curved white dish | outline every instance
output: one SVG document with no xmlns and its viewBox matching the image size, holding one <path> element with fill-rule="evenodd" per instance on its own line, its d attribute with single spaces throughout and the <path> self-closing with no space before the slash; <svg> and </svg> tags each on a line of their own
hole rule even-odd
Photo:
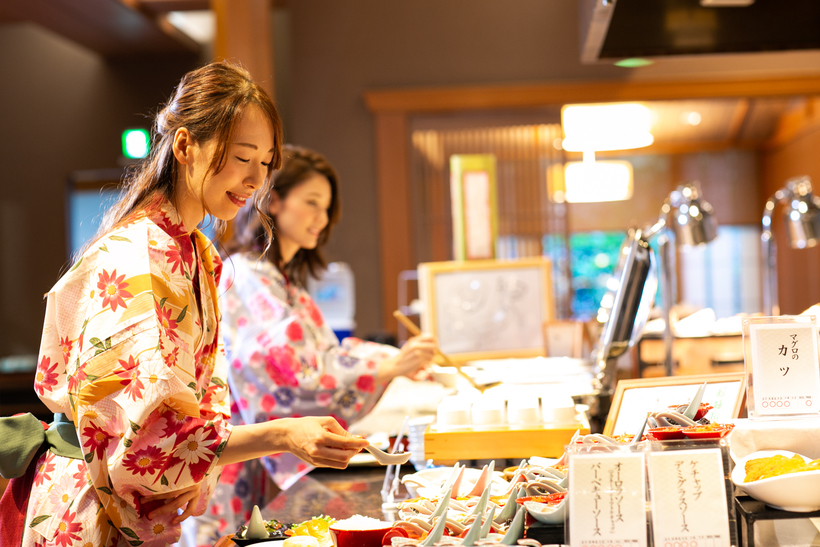
<svg viewBox="0 0 820 547">
<path fill-rule="evenodd" d="M 540 522 L 548 524 L 563 524 L 566 517 L 566 506 L 567 500 L 565 497 L 558 505 L 551 505 L 543 503 L 531 501 L 525 501 L 524 506 L 530 515 Z"/>
<path fill-rule="evenodd" d="M 786 474 L 750 482 L 744 482 L 746 474 L 745 465 L 749 460 L 777 455 L 782 455 L 790 459 L 795 453 L 781 450 L 765 450 L 752 453 L 739 460 L 732 472 L 731 477 L 733 483 L 754 498 L 778 509 L 794 512 L 807 512 L 820 510 L 820 470 Z M 801 455 L 807 462 L 812 460 Z"/>
<path fill-rule="evenodd" d="M 401 480 L 411 497 L 436 497 L 439 493 L 441 488 L 453 472 L 453 467 L 436 467 L 422 470 L 412 474 L 405 475 Z M 481 475 L 482 469 L 465 468 L 460 490 L 464 493 L 468 492 Z M 493 477 L 491 495 L 501 495 L 509 488 L 509 484 L 503 477 L 502 473 L 494 470 Z M 418 482 L 412 480 L 418 478 Z"/>
</svg>

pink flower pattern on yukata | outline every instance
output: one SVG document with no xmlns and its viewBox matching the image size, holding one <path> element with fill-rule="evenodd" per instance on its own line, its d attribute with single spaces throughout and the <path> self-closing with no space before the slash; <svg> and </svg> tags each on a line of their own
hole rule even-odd
<svg viewBox="0 0 820 547">
<path fill-rule="evenodd" d="M 217 480 L 216 454 L 230 434 L 227 365 L 220 344 L 219 312 L 215 300 L 222 264 L 211 242 L 199 232 L 187 233 L 171 203 L 158 197 L 144 210 L 137 212 L 89 248 L 47 295 L 46 315 L 34 388 L 51 409 L 73 417 L 84 459 L 69 459 L 46 451 L 36 464 L 21 547 L 115 547 L 119 545 L 158 547 L 177 542 L 181 526 L 172 524 L 170 515 L 151 520 L 137 511 L 135 495 L 156 491 L 177 491 L 200 484 L 201 498 L 191 501 L 203 512 Z M 193 271 L 199 272 L 201 313 L 190 277 Z M 174 269 L 187 281 L 156 274 Z"/>
<path fill-rule="evenodd" d="M 373 376 L 376 363 L 397 353 L 396 348 L 349 338 L 340 343 L 325 322 L 320 311 L 306 291 L 291 283 L 270 263 L 250 254 L 237 254 L 226 260 L 219 291 L 223 300 L 231 304 L 222 307 L 222 329 L 227 357 L 231 365 L 227 374 L 235 404 L 231 420 L 233 424 L 254 423 L 285 417 L 318 415 L 333 416 L 343 427 L 367 413 L 381 397 L 385 386 L 377 385 Z M 264 504 L 263 490 L 252 486 L 266 483 L 265 473 L 281 487 L 286 487 L 312 468 L 290 454 L 281 454 L 258 461 L 240 464 L 238 471 L 225 469 L 211 502 L 224 508 L 220 515 L 209 513 L 185 521 L 182 526 L 197 538 L 197 545 L 212 544 L 222 535 L 232 532 L 246 520 L 254 504 Z"/>
</svg>

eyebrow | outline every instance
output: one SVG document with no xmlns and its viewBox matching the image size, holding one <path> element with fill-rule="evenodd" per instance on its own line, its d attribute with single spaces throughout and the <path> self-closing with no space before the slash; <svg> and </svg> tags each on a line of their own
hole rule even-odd
<svg viewBox="0 0 820 547">
<path fill-rule="evenodd" d="M 233 143 L 239 146 L 242 146 L 250 148 L 254 150 L 258 150 L 258 146 L 254 144 L 248 143 Z M 272 148 L 267 152 L 272 152 L 275 150 Z"/>
</svg>

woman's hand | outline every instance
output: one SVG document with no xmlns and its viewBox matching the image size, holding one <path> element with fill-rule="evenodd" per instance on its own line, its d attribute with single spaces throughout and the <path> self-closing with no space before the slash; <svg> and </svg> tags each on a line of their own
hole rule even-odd
<svg viewBox="0 0 820 547">
<path fill-rule="evenodd" d="M 201 494 L 201 482 L 180 490 L 147 496 L 141 497 L 141 503 L 146 504 L 160 500 L 166 500 L 166 503 L 157 508 L 151 510 L 148 514 L 148 519 L 153 519 L 160 515 L 170 513 L 177 513 L 179 509 L 185 508 L 183 513 L 178 515 L 172 520 L 172 524 L 178 524 L 193 514 Z"/>
<path fill-rule="evenodd" d="M 431 363 L 435 354 L 437 345 L 435 337 L 430 334 L 421 334 L 407 340 L 396 357 L 382 361 L 379 365 L 377 380 L 388 381 L 402 375 L 410 377 Z"/>
<path fill-rule="evenodd" d="M 349 460 L 363 448 L 368 445 L 368 441 L 360 437 L 351 435 L 333 417 L 304 417 L 298 418 L 276 420 L 281 426 L 287 422 L 287 438 L 290 446 L 288 451 L 309 464 L 316 466 L 342 469 L 346 468 Z"/>
</svg>

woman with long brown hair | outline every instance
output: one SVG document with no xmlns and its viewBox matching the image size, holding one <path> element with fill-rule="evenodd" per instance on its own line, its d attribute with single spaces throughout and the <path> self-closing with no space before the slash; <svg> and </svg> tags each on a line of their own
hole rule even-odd
<svg viewBox="0 0 820 547">
<path fill-rule="evenodd" d="M 29 445 L 30 452 L 6 492 L 17 500 L 29 488 L 28 502 L 13 515 L 0 514 L 0 529 L 20 531 L 23 546 L 56 545 L 63 547 L 130 545 L 148 547 L 173 543 L 179 538 L 181 520 L 205 510 L 222 466 L 287 450 L 312 465 L 343 467 L 367 442 L 350 435 L 332 418 L 304 418 L 237 426 L 230 425 L 226 366 L 221 346 L 217 296 L 222 264 L 211 242 L 196 228 L 209 213 L 220 223 L 229 220 L 267 184 L 281 161 L 281 122 L 272 101 L 243 69 L 227 63 L 212 63 L 185 75 L 167 105 L 156 115 L 152 154 L 129 176 L 123 199 L 109 212 L 97 237 L 49 292 L 35 388 L 48 407 L 63 417 L 51 427 L 65 443 L 47 432 L 41 448 Z M 43 429 L 35 419 L 31 435 L 43 437 Z"/>
<path fill-rule="evenodd" d="M 225 270 L 220 287 L 223 316 L 221 324 L 229 366 L 228 381 L 234 396 L 233 423 L 254 424 L 295 416 L 331 416 L 345 427 L 370 411 L 380 398 L 388 382 L 399 375 L 413 375 L 432 361 L 436 342 L 430 334 L 413 337 L 400 349 L 349 337 L 339 342 L 305 288 L 308 275 L 318 276 L 325 265 L 321 251 L 340 215 L 338 174 L 322 155 L 302 147 L 284 146 L 282 168 L 275 172 L 267 195 L 261 197 L 263 216 L 247 207 L 238 213 L 234 223 L 234 236 L 225 246 L 232 254 L 225 261 Z M 197 538 L 187 545 L 202 545 L 246 522 L 254 505 L 264 505 L 267 474 L 279 488 L 286 489 L 313 467 L 287 453 L 270 456 L 257 461 L 225 468 L 208 513 L 192 521 L 199 526 Z M 274 225 L 274 244 L 267 248 L 264 226 L 267 221 Z"/>
</svg>

